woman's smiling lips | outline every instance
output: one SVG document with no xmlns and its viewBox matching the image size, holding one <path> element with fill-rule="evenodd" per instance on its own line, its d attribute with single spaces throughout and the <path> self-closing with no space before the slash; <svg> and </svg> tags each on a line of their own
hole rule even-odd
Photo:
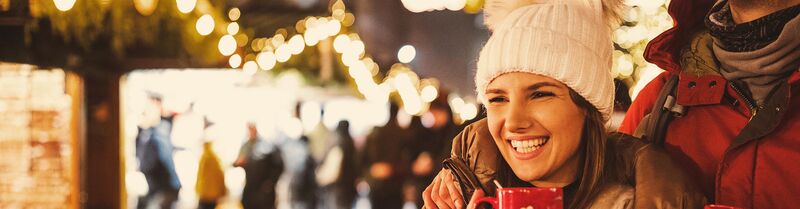
<svg viewBox="0 0 800 209">
<path fill-rule="evenodd" d="M 511 136 L 506 139 L 508 147 L 515 158 L 519 160 L 527 160 L 532 159 L 540 155 L 544 151 L 543 147 L 546 145 L 550 138 L 549 136 Z"/>
</svg>

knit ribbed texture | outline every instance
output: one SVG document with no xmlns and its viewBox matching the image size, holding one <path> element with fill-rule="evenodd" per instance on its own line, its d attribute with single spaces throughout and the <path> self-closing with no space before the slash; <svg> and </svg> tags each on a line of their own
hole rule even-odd
<svg viewBox="0 0 800 209">
<path fill-rule="evenodd" d="M 589 5 L 567 1 L 554 1 L 531 5 L 515 9 L 495 30 L 480 54 L 475 80 L 479 101 L 487 103 L 484 93 L 489 83 L 502 74 L 512 72 L 526 72 L 549 77 L 561 81 L 581 95 L 601 112 L 606 122 L 613 111 L 614 91 L 613 78 L 611 74 L 612 44 L 610 32 L 602 17 L 601 11 Z"/>
</svg>

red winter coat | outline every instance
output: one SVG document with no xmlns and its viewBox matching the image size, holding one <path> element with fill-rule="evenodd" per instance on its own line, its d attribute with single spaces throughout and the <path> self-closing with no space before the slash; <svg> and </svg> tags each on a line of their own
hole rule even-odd
<svg viewBox="0 0 800 209">
<path fill-rule="evenodd" d="M 643 117 L 650 112 L 660 90 L 667 80 L 669 73 L 680 74 L 677 95 L 677 103 L 687 108 L 685 115 L 674 119 L 669 125 L 666 137 L 665 148 L 669 153 L 703 189 L 707 197 L 718 204 L 757 209 L 788 208 L 800 208 L 800 71 L 796 71 L 767 100 L 761 108 L 753 107 L 733 89 L 729 82 L 718 73 L 718 67 L 711 51 L 712 40 L 703 23 L 706 14 L 715 2 L 711 0 L 672 0 L 668 11 L 675 21 L 675 27 L 663 33 L 650 42 L 645 53 L 646 59 L 667 71 L 649 83 L 640 93 L 628 111 L 619 131 L 632 135 Z M 751 109 L 758 110 L 754 117 Z"/>
</svg>

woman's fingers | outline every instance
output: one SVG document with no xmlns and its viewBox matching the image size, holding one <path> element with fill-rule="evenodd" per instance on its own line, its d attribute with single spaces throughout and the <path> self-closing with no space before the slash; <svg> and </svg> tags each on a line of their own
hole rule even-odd
<svg viewBox="0 0 800 209">
<path fill-rule="evenodd" d="M 440 194 L 444 191 L 440 191 L 442 188 L 442 173 L 444 172 L 440 172 L 429 187 L 431 187 L 431 191 L 430 196 L 433 201 L 435 205 L 438 209 L 453 209 L 453 208 L 449 206 L 446 202 L 447 197 L 444 197 Z"/>
<path fill-rule="evenodd" d="M 464 208 L 462 195 L 458 185 L 457 184 L 457 183 L 453 177 L 451 172 L 442 172 L 444 173 L 442 183 L 447 186 L 448 194 L 450 197 L 450 201 L 453 202 L 454 208 L 458 209 L 462 209 Z"/>
<path fill-rule="evenodd" d="M 476 209 L 477 205 L 476 204 L 477 199 L 478 199 L 485 196 L 484 192 L 481 189 L 477 189 L 473 194 L 470 200 L 467 208 L 470 209 Z"/>
<path fill-rule="evenodd" d="M 431 191 L 433 187 L 433 182 L 432 183 L 432 184 L 427 187 L 426 188 L 423 192 L 422 194 L 423 202 L 424 202 L 423 209 L 438 209 L 435 204 L 431 197 Z M 435 179 L 433 181 L 436 181 L 436 177 Z"/>
<path fill-rule="evenodd" d="M 438 195 L 440 200 L 443 204 L 447 205 L 447 208 L 456 209 L 456 207 L 452 199 L 452 197 L 448 187 L 449 182 L 447 179 L 448 174 L 449 176 L 449 171 L 443 171 L 442 174 L 442 178 L 439 183 L 438 186 Z M 441 207 L 439 208 L 443 208 L 445 207 Z"/>
</svg>

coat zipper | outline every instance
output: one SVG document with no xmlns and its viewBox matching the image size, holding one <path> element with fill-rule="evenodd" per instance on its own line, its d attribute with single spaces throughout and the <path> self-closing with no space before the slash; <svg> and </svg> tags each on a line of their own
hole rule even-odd
<svg viewBox="0 0 800 209">
<path fill-rule="evenodd" d="M 756 102 L 751 99 L 750 98 L 745 96 L 740 89 L 734 82 L 730 82 L 731 86 L 738 95 L 744 100 L 748 107 L 751 111 L 751 116 L 749 120 L 750 121 L 754 118 L 758 111 L 761 107 L 757 106 Z"/>
</svg>

